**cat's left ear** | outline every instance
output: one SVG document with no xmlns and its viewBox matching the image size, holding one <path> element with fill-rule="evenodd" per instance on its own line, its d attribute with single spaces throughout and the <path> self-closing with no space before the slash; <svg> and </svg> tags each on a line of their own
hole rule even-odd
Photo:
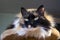
<svg viewBox="0 0 60 40">
<path fill-rule="evenodd" d="M 40 5 L 37 10 L 38 14 L 42 16 L 44 16 L 44 14 L 45 10 L 44 5 Z"/>
</svg>

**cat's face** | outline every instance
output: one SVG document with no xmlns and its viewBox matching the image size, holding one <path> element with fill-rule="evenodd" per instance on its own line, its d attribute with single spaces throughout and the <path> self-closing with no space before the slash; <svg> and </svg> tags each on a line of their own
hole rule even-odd
<svg viewBox="0 0 60 40">
<path fill-rule="evenodd" d="M 34 27 L 40 26 L 49 28 L 50 24 L 50 23 L 44 16 L 44 12 L 43 8 L 45 7 L 41 6 L 35 11 L 30 12 L 25 9 L 26 8 L 21 8 L 21 12 L 24 19 L 24 23 L 27 28 L 28 28 L 29 24 L 30 26 L 31 27 L 36 28 Z M 35 13 L 39 15 L 34 15 Z"/>
</svg>

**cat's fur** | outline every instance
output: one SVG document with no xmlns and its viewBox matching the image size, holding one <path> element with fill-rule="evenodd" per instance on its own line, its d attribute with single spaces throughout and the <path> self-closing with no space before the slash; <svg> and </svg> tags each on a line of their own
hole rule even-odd
<svg viewBox="0 0 60 40">
<path fill-rule="evenodd" d="M 37 8 L 39 9 L 26 9 L 23 7 L 21 8 L 21 12 L 17 15 L 17 19 L 11 24 L 15 26 L 13 28 L 12 26 L 10 30 L 9 27 L 6 31 L 1 34 L 1 39 L 2 39 L 9 35 L 14 34 L 18 34 L 18 36 L 30 37 L 34 37 L 40 39 L 41 38 L 45 39 L 46 37 L 50 37 L 52 33 L 53 33 L 52 28 L 55 27 L 55 23 L 53 17 L 52 16 L 47 14 L 45 10 L 43 5 L 42 5 Z M 59 36 L 59 31 L 58 34 Z M 9 31 L 10 31 L 10 32 L 9 33 Z M 19 40 L 20 40 L 20 39 L 19 38 Z"/>
</svg>

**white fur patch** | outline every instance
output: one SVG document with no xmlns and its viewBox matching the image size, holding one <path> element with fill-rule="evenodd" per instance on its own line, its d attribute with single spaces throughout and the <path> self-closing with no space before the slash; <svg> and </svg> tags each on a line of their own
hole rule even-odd
<svg viewBox="0 0 60 40">
<path fill-rule="evenodd" d="M 39 38 L 43 37 L 43 38 L 51 36 L 51 30 L 45 31 L 43 27 L 38 27 L 36 28 L 20 28 L 19 30 L 11 29 L 7 30 L 1 34 L 1 40 L 7 36 L 12 34 L 16 34 L 17 32 L 18 36 L 24 36 L 29 37 L 27 36 Z"/>
<path fill-rule="evenodd" d="M 25 36 L 37 37 L 38 38 L 44 37 L 43 38 L 51 36 L 51 30 L 45 31 L 43 27 L 38 27 L 40 28 L 28 28 L 30 29 L 26 28 L 22 28 L 19 30 L 17 32 L 18 35 L 22 36 L 26 35 Z"/>
<path fill-rule="evenodd" d="M 13 24 L 15 27 L 16 29 L 20 24 L 20 19 L 18 18 L 14 20 Z"/>
<path fill-rule="evenodd" d="M 16 32 L 18 33 L 17 34 L 21 36 L 25 35 L 27 31 L 27 28 L 22 28 Z"/>
</svg>

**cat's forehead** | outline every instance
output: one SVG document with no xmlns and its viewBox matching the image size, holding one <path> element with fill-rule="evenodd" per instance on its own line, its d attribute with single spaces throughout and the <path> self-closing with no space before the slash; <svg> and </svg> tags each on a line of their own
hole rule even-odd
<svg viewBox="0 0 60 40">
<path fill-rule="evenodd" d="M 36 13 L 36 9 L 27 9 L 27 12 L 34 13 Z"/>
<path fill-rule="evenodd" d="M 33 9 L 28 9 L 26 10 L 31 12 L 33 11 L 36 11 L 38 9 L 35 9 L 31 8 Z"/>
<path fill-rule="evenodd" d="M 32 9 L 34 8 L 30 9 L 27 9 L 27 11 L 30 15 L 30 13 L 34 15 L 35 16 L 39 14 L 35 11 L 38 9 Z"/>
</svg>

